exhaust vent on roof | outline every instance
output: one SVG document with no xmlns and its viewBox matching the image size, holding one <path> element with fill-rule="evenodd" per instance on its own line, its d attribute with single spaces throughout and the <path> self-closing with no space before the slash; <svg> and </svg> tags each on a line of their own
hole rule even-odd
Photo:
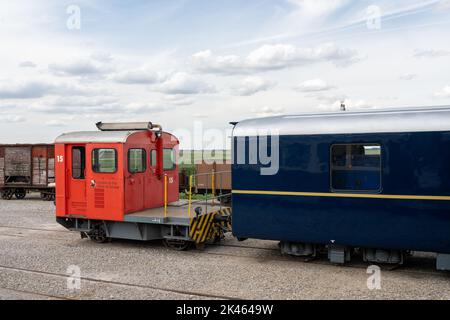
<svg viewBox="0 0 450 320">
<path fill-rule="evenodd" d="M 124 131 L 145 130 L 150 130 L 153 128 L 153 124 L 150 122 L 140 122 L 118 123 L 107 123 L 99 122 L 95 124 L 100 131 Z"/>
</svg>

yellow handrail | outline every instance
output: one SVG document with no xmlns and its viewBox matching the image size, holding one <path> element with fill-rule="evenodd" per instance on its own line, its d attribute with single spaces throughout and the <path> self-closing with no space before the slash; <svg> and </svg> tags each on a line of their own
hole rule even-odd
<svg viewBox="0 0 450 320">
<path fill-rule="evenodd" d="M 191 220 L 192 216 L 191 212 L 192 196 L 192 189 L 193 179 L 193 175 L 190 175 L 189 178 L 189 186 L 188 203 L 188 211 L 189 217 Z"/>
<path fill-rule="evenodd" d="M 167 214 L 168 196 L 168 178 L 166 174 L 164 177 L 164 217 L 167 218 Z"/>
<path fill-rule="evenodd" d="M 212 194 L 212 203 L 214 206 L 215 190 L 215 171 L 213 168 L 212 173 L 212 178 L 211 176 L 212 181 L 211 183 Z"/>
</svg>

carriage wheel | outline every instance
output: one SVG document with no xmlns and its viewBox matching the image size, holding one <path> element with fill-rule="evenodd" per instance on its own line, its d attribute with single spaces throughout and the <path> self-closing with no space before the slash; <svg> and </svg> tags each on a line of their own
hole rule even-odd
<svg viewBox="0 0 450 320">
<path fill-rule="evenodd" d="M 188 250 L 192 243 L 189 241 L 181 240 L 165 239 L 164 238 L 163 243 L 166 247 L 176 251 L 183 251 Z"/>
<path fill-rule="evenodd" d="M 26 191 L 23 189 L 16 189 L 14 193 L 14 194 L 16 198 L 16 199 L 20 200 L 24 199 L 26 195 Z"/>
<path fill-rule="evenodd" d="M 11 200 L 13 196 L 13 192 L 10 190 L 6 190 L 1 193 L 1 198 L 4 200 Z"/>
</svg>

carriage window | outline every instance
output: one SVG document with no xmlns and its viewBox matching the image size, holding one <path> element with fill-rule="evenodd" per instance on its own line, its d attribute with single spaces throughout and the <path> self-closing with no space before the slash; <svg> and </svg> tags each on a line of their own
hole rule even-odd
<svg viewBox="0 0 450 320">
<path fill-rule="evenodd" d="M 85 179 L 85 148 L 83 147 L 73 147 L 72 150 L 72 175 L 73 179 Z"/>
<path fill-rule="evenodd" d="M 146 151 L 143 149 L 129 149 L 128 154 L 128 171 L 131 173 L 141 173 L 146 171 Z"/>
<path fill-rule="evenodd" d="M 92 163 L 93 171 L 97 173 L 115 173 L 117 170 L 117 153 L 115 149 L 94 149 L 93 152 Z"/>
<path fill-rule="evenodd" d="M 349 191 L 372 192 L 378 192 L 381 188 L 381 146 L 377 144 L 348 144 L 346 145 L 333 145 L 331 149 L 331 186 L 334 191 Z"/>
<path fill-rule="evenodd" d="M 176 165 L 175 164 L 175 153 L 174 149 L 164 149 L 163 164 L 163 169 L 166 170 L 171 170 L 175 169 Z"/>
</svg>

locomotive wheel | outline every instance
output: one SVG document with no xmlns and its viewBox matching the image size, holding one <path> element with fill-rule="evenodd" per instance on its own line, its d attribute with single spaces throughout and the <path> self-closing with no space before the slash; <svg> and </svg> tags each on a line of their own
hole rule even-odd
<svg viewBox="0 0 450 320">
<path fill-rule="evenodd" d="M 17 189 L 14 194 L 16 198 L 16 199 L 20 200 L 24 199 L 26 195 L 26 191 L 22 189 Z"/>
<path fill-rule="evenodd" d="M 94 229 L 91 233 L 88 234 L 89 239 L 97 243 L 105 243 L 110 241 L 111 239 L 107 237 L 106 232 L 103 226 L 98 226 L 98 227 Z"/>
<path fill-rule="evenodd" d="M 1 193 L 1 198 L 4 200 L 11 200 L 13 196 L 13 192 L 10 190 L 6 190 Z"/>
<path fill-rule="evenodd" d="M 184 251 L 190 248 L 190 247 L 192 243 L 188 241 L 182 240 L 165 239 L 164 238 L 163 243 L 166 247 L 176 251 Z"/>
</svg>

